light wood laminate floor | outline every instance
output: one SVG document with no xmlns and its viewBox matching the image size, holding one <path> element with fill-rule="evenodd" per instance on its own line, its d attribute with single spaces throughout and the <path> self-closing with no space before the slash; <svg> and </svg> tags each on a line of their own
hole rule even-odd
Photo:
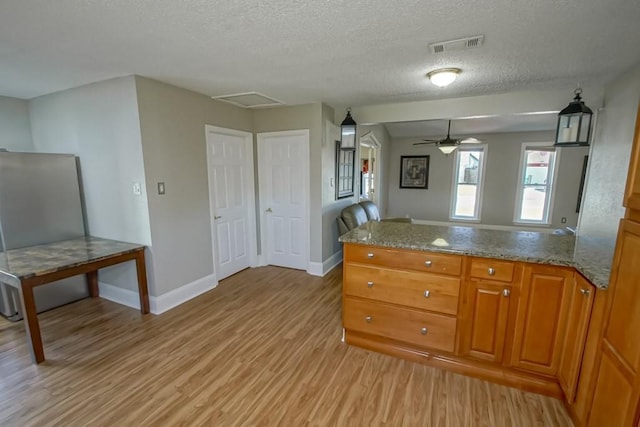
<svg viewBox="0 0 640 427">
<path fill-rule="evenodd" d="M 174 426 L 181 425 L 246 426 L 250 425 L 279 426 L 568 426 L 572 425 L 560 401 L 341 344 L 341 268 L 336 269 L 322 279 L 298 271 L 273 267 L 246 270 L 221 282 L 216 289 L 159 316 L 141 316 L 138 311 L 101 299 L 87 299 L 39 315 L 47 361 L 37 366 L 30 363 L 22 322 L 14 324 L 0 319 L 0 426 Z"/>
</svg>

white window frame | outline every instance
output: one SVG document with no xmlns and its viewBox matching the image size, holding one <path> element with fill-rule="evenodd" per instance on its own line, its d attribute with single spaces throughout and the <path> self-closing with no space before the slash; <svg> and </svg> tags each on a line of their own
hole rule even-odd
<svg viewBox="0 0 640 427">
<path fill-rule="evenodd" d="M 455 151 L 452 179 L 451 199 L 450 203 L 449 218 L 452 221 L 475 222 L 480 222 L 482 209 L 483 193 L 485 178 L 485 174 L 488 151 L 488 144 L 474 144 L 467 146 L 459 146 Z M 455 210 L 457 197 L 458 183 L 458 172 L 460 152 L 467 152 L 470 151 L 482 151 L 482 160 L 480 161 L 478 175 L 478 183 L 476 193 L 476 202 L 473 217 L 461 216 L 455 216 Z"/>
<path fill-rule="evenodd" d="M 561 150 L 555 147 L 554 163 L 550 171 L 551 177 L 549 187 L 549 196 L 545 203 L 545 209 L 543 219 L 539 221 L 535 220 L 525 220 L 519 218 L 522 206 L 522 199 L 524 195 L 524 175 L 526 168 L 525 163 L 527 150 L 534 150 L 537 148 L 544 148 L 549 149 L 553 148 L 553 142 L 540 142 L 536 143 L 523 143 L 521 147 L 520 161 L 517 185 L 516 198 L 514 209 L 513 223 L 516 224 L 547 226 L 552 223 L 552 215 L 557 184 L 558 169 L 559 167 Z"/>
</svg>

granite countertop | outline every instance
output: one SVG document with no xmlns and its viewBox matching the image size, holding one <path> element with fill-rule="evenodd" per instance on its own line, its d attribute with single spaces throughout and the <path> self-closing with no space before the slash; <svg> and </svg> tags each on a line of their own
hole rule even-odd
<svg viewBox="0 0 640 427">
<path fill-rule="evenodd" d="M 598 288 L 606 289 L 608 285 L 615 243 L 614 241 L 536 232 L 525 232 L 484 229 L 465 226 L 438 226 L 390 222 L 370 222 L 341 236 L 339 242 L 456 254 L 564 266 L 574 267 Z"/>
<path fill-rule="evenodd" d="M 132 252 L 144 247 L 144 245 L 123 242 L 88 236 L 74 239 L 0 252 L 0 281 L 15 286 L 20 286 L 20 280 L 53 272 L 64 268 L 73 267 L 106 258 Z"/>
</svg>

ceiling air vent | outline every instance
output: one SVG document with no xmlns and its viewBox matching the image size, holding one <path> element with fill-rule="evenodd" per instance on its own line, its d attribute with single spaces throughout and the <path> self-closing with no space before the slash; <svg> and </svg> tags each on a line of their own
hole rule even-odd
<svg viewBox="0 0 640 427">
<path fill-rule="evenodd" d="M 484 37 L 483 35 L 474 36 L 465 38 L 447 41 L 429 44 L 430 51 L 434 54 L 438 54 L 464 50 L 480 47 L 483 43 Z"/>
<path fill-rule="evenodd" d="M 246 108 L 259 108 L 275 106 L 284 105 L 282 102 L 257 92 L 245 92 L 247 93 L 242 93 L 218 96 L 212 96 L 212 99 L 220 100 L 234 104 L 234 105 Z"/>
</svg>

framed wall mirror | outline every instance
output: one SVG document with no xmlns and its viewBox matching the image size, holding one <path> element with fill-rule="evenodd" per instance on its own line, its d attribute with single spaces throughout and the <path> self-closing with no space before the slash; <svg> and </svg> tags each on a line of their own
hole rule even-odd
<svg viewBox="0 0 640 427">
<path fill-rule="evenodd" d="M 342 148 L 340 141 L 336 141 L 336 172 L 335 176 L 336 194 L 336 199 L 340 199 L 354 196 L 355 170 L 355 161 L 356 147 Z"/>
</svg>

